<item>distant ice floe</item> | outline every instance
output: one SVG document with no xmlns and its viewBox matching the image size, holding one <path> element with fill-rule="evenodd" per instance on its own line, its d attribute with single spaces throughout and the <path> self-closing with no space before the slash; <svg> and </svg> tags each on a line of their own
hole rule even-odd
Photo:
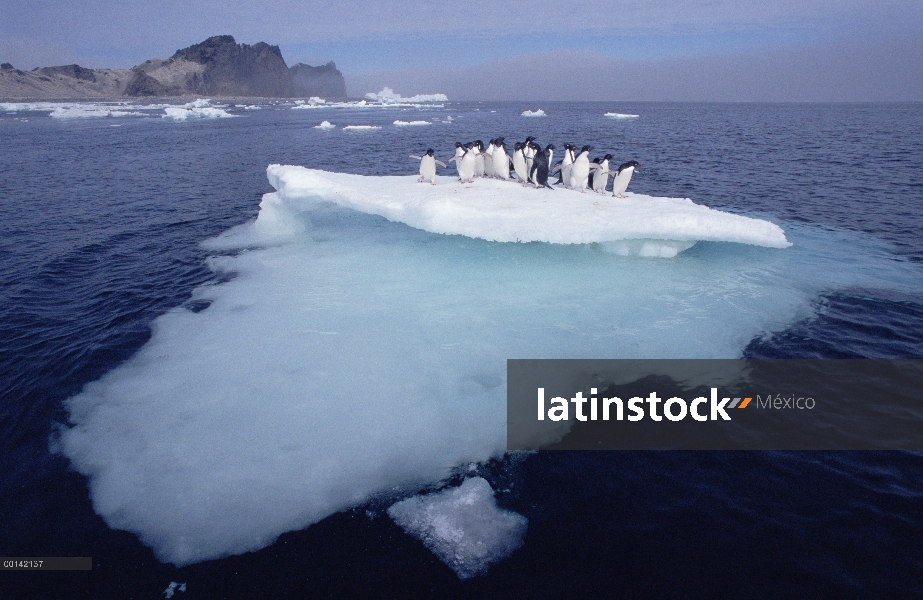
<svg viewBox="0 0 923 600">
<path fill-rule="evenodd" d="M 351 125 L 343 127 L 344 130 L 361 131 L 378 130 L 382 128 L 380 126 L 364 125 Z"/>
<path fill-rule="evenodd" d="M 666 257 L 674 256 L 700 241 L 734 242 L 776 248 L 791 246 L 780 227 L 771 222 L 715 210 L 686 199 L 648 196 L 629 192 L 624 199 L 566 190 L 540 191 L 492 179 L 480 179 L 467 188 L 448 177 L 437 177 L 437 186 L 417 185 L 415 176 L 374 177 L 328 172 L 296 166 L 270 165 L 267 170 L 269 181 L 278 192 L 264 197 L 259 220 L 292 222 L 289 218 L 273 217 L 273 211 L 288 215 L 308 209 L 318 202 L 329 201 L 348 208 L 385 217 L 433 233 L 462 235 L 496 242 L 547 242 L 561 244 L 614 243 L 604 247 L 614 254 Z"/>
<path fill-rule="evenodd" d="M 118 117 L 145 116 L 147 113 L 141 111 L 153 110 L 151 106 L 134 104 L 125 102 L 114 103 L 108 102 L 32 102 L 17 103 L 0 103 L 0 110 L 8 113 L 29 112 L 48 112 L 51 117 L 58 119 L 76 119 Z"/>
<path fill-rule="evenodd" d="M 226 118 L 239 116 L 229 113 L 221 107 L 211 106 L 211 101 L 208 99 L 199 99 L 181 106 L 169 106 L 165 108 L 163 118 L 175 121 L 181 121 L 201 119 Z"/>
<path fill-rule="evenodd" d="M 336 126 L 328 121 L 325 120 L 318 125 L 313 128 L 325 130 L 334 129 L 336 128 Z"/>
<path fill-rule="evenodd" d="M 441 94 L 423 94 L 405 98 L 395 93 L 390 87 L 384 87 L 379 93 L 366 93 L 365 99 L 386 104 L 415 103 L 444 102 L 448 101 L 447 95 Z"/>
<path fill-rule="evenodd" d="M 432 124 L 428 121 L 423 120 L 409 121 L 410 122 L 400 120 L 395 120 L 392 125 L 399 126 L 422 126 Z"/>
<path fill-rule="evenodd" d="M 497 507 L 493 489 L 484 478 L 474 477 L 465 480 L 461 486 L 437 493 L 410 498 L 392 505 L 387 513 L 405 531 L 419 540 L 462 579 L 484 574 L 491 564 L 506 558 L 522 545 L 527 526 L 527 519 L 522 515 Z"/>
<path fill-rule="evenodd" d="M 260 110 L 263 108 L 259 105 L 255 105 L 237 104 L 234 108 L 239 108 L 245 110 Z"/>
<path fill-rule="evenodd" d="M 638 118 L 640 115 L 632 114 L 628 114 L 616 113 L 608 112 L 610 113 L 605 113 L 604 117 L 620 119 L 634 118 Z"/>
<path fill-rule="evenodd" d="M 526 117 L 543 117 L 547 116 L 545 112 L 541 109 L 537 109 L 539 110 L 533 111 L 527 110 L 521 113 L 521 116 Z"/>
<path fill-rule="evenodd" d="M 56 107 L 50 114 L 51 117 L 59 119 L 89 118 L 112 117 L 145 116 L 143 112 L 119 110 L 95 106 L 76 106 L 74 107 Z"/>
</svg>

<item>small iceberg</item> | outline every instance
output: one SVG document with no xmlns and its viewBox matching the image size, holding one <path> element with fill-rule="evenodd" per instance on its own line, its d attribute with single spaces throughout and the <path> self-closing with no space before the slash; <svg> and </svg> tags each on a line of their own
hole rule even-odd
<svg viewBox="0 0 923 600">
<path fill-rule="evenodd" d="M 409 121 L 410 122 L 399 120 L 395 120 L 392 125 L 399 126 L 419 126 L 430 125 L 431 123 L 427 121 L 423 120 Z"/>
<path fill-rule="evenodd" d="M 608 112 L 603 116 L 610 118 L 622 119 L 633 118 L 638 118 L 640 115 L 632 114 L 628 114 Z"/>
<path fill-rule="evenodd" d="M 656 197 L 628 192 L 625 199 L 561 189 L 538 190 L 494 179 L 479 179 L 472 186 L 462 186 L 453 177 L 436 176 L 437 185 L 418 185 L 416 176 L 366 176 L 329 172 L 297 166 L 270 165 L 267 169 L 268 181 L 278 192 L 264 195 L 256 225 L 271 235 L 292 235 L 298 232 L 287 226 L 280 229 L 275 225 L 297 223 L 292 216 L 327 202 L 382 217 L 433 233 L 464 236 L 498 242 L 543 242 L 559 244 L 579 244 L 600 243 L 607 252 L 624 255 L 671 257 L 691 247 L 698 241 L 732 242 L 783 249 L 791 245 L 780 227 L 771 222 L 712 209 L 685 198 Z"/>
<path fill-rule="evenodd" d="M 327 130 L 336 128 L 336 126 L 328 121 L 325 120 L 316 126 L 313 127 L 317 129 Z"/>
<path fill-rule="evenodd" d="M 521 113 L 521 116 L 526 117 L 543 117 L 547 116 L 545 112 L 541 109 L 537 109 L 539 110 L 533 111 L 527 110 Z"/>
<path fill-rule="evenodd" d="M 344 130 L 359 131 L 377 130 L 382 128 L 380 126 L 364 125 L 351 125 L 343 127 Z"/>
<path fill-rule="evenodd" d="M 463 580 L 485 574 L 491 564 L 506 558 L 522 545 L 527 526 L 527 519 L 520 514 L 499 508 L 494 497 L 494 491 L 486 480 L 480 477 L 465 479 L 461 486 L 437 493 L 410 498 L 392 505 L 388 510 L 389 516 L 406 532 L 419 540 Z"/>
<path fill-rule="evenodd" d="M 449 100 L 445 94 L 421 94 L 410 97 L 403 97 L 395 93 L 390 87 L 384 87 L 379 93 L 367 93 L 364 97 L 368 100 L 388 104 L 416 103 L 439 102 L 445 102 Z"/>
</svg>

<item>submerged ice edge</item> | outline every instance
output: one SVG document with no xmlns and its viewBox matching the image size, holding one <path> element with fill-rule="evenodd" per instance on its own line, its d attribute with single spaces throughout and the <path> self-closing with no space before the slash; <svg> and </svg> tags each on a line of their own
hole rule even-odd
<svg viewBox="0 0 923 600">
<path fill-rule="evenodd" d="M 294 166 L 271 165 L 266 169 L 269 182 L 278 192 L 264 195 L 256 224 L 258 230 L 268 236 L 290 235 L 298 232 L 298 222 L 290 216 L 327 202 L 382 217 L 433 233 L 462 235 L 497 242 L 546 242 L 560 244 L 605 243 L 613 253 L 672 257 L 699 241 L 722 241 L 777 248 L 791 247 L 782 229 L 772 222 L 711 209 L 687 199 L 655 197 L 629 193 L 627 199 L 569 190 L 535 190 L 507 182 L 483 178 L 468 186 L 446 177 L 437 177 L 437 185 L 418 184 L 414 176 L 373 177 L 323 171 Z M 662 241 L 663 251 L 641 250 L 644 241 L 651 243 L 656 240 Z"/>
</svg>

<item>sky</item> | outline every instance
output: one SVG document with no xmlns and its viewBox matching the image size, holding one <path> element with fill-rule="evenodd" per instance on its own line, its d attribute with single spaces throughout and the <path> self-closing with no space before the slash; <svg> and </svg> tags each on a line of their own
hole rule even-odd
<svg viewBox="0 0 923 600">
<path fill-rule="evenodd" d="M 321 64 L 333 59 L 346 78 L 348 92 L 355 98 L 388 85 L 401 94 L 445 93 L 453 100 L 866 101 L 923 101 L 923 0 L 739 0 L 661 1 L 615 0 L 580 4 L 559 0 L 471 0 L 449 3 L 413 0 L 347 0 L 338 2 L 307 0 L 166 0 L 5 0 L 0 15 L 0 60 L 21 69 L 74 63 L 93 68 L 127 68 L 151 58 L 167 58 L 177 50 L 218 34 L 231 34 L 241 44 L 262 41 L 279 46 L 287 63 Z"/>
</svg>

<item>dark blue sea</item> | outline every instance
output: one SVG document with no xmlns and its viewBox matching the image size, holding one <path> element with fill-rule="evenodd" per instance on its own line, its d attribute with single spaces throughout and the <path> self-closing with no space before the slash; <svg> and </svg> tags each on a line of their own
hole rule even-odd
<svg viewBox="0 0 923 600">
<path fill-rule="evenodd" d="M 77 425 L 66 402 L 139 354 L 152 338 L 152 324 L 164 314 L 210 314 L 201 291 L 233 284 L 236 274 L 214 266 L 217 253 L 201 244 L 257 217 L 262 195 L 272 191 L 265 167 L 278 163 L 372 176 L 416 173 L 417 163 L 406 156 L 432 148 L 445 161 L 456 142 L 505 136 L 509 144 L 533 134 L 542 144 L 571 142 L 643 164 L 629 190 L 655 196 L 686 197 L 720 210 L 767 219 L 783 227 L 794 246 L 785 250 L 702 242 L 674 259 L 620 258 L 619 268 L 653 273 L 638 292 L 658 301 L 605 323 L 614 333 L 601 341 L 623 356 L 641 338 L 637 357 L 669 343 L 673 326 L 706 345 L 713 335 L 739 356 L 757 358 L 923 358 L 923 192 L 923 104 L 483 103 L 414 108 L 297 110 L 286 104 L 264 104 L 260 110 L 226 107 L 237 118 L 163 119 L 161 109 L 120 117 L 54 118 L 50 108 L 3 105 L 0 124 L 0 556 L 92 556 L 92 572 L 0 572 L 0 598 L 162 598 L 171 582 L 187 583 L 173 598 L 814 598 L 923 598 L 923 452 L 546 452 L 509 456 L 471 466 L 496 489 L 498 504 L 529 519 L 523 546 L 482 575 L 463 580 L 384 512 L 395 498 L 369 498 L 302 529 L 287 531 L 261 550 L 179 566 L 161 561 L 136 533 L 108 525 L 123 509 L 96 510 L 106 497 L 57 444 L 61 429 Z M 525 250 L 487 242 L 447 241 L 344 209 L 316 215 L 314 233 L 343 247 L 383 234 L 420 252 L 444 253 L 478 270 L 491 261 L 555 261 L 560 267 L 595 260 L 572 250 Z M 696 313 L 710 277 L 721 280 L 719 294 L 743 316 L 723 324 L 713 307 Z M 671 290 L 672 269 L 695 274 L 702 286 Z M 549 304 L 547 312 L 562 311 L 560 330 L 578 334 L 566 304 Z M 483 312 L 454 307 L 443 316 L 475 320 Z M 585 283 L 588 296 L 614 284 L 603 277 Z M 427 127 L 393 127 L 395 119 L 435 121 Z M 348 124 L 381 126 L 379 130 L 351 133 L 340 129 Z M 538 108 L 549 116 L 525 119 L 520 113 Z M 144 487 L 143 480 L 126 478 L 115 485 Z M 324 119 L 339 125 L 334 131 L 314 129 Z M 605 119 L 605 112 L 633 114 L 638 118 Z M 618 280 L 620 290 L 631 297 L 633 282 Z M 687 318 L 703 322 L 684 330 Z"/>
</svg>

